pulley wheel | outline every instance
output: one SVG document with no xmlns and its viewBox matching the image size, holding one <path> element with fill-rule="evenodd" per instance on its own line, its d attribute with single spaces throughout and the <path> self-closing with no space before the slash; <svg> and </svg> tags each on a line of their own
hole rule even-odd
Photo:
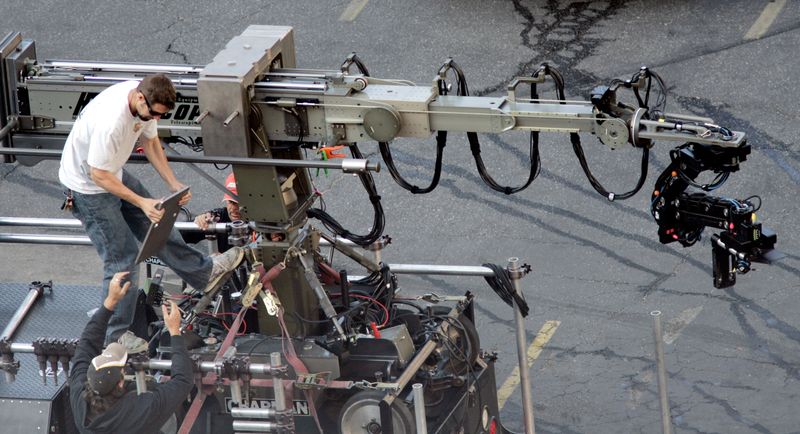
<svg viewBox="0 0 800 434">
<path fill-rule="evenodd" d="M 388 142 L 396 137 L 400 129 L 401 124 L 399 116 L 395 111 L 391 111 L 385 108 L 378 107 L 369 109 L 365 114 L 363 121 L 364 129 L 371 138 L 378 142 Z"/>
<path fill-rule="evenodd" d="M 356 393 L 344 404 L 341 410 L 339 420 L 340 434 L 379 434 L 386 431 L 381 429 L 380 404 L 386 394 L 382 392 L 369 390 Z M 393 434 L 416 434 L 416 429 L 414 416 L 403 400 L 396 399 L 391 406 Z"/>
</svg>

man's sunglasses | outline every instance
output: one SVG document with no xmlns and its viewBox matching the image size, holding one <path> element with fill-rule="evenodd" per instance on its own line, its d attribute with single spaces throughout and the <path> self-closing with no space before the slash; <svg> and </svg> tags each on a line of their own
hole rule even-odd
<svg viewBox="0 0 800 434">
<path fill-rule="evenodd" d="M 158 117 L 156 116 L 162 117 L 167 114 L 166 113 L 166 112 L 162 113 L 154 110 L 153 109 L 146 95 L 142 92 L 140 92 L 144 98 L 145 101 L 150 115 L 154 117 Z"/>
</svg>

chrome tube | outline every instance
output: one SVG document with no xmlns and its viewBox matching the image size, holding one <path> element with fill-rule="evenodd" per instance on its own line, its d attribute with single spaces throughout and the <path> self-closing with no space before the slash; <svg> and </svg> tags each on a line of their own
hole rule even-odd
<svg viewBox="0 0 800 434">
<path fill-rule="evenodd" d="M 43 228 L 83 229 L 80 221 L 76 219 L 40 218 L 16 217 L 0 217 L 0 226 L 34 227 Z M 205 230 L 201 229 L 193 222 L 176 222 L 174 226 L 181 231 L 192 232 L 223 233 L 227 232 L 228 223 L 216 223 Z"/>
<path fill-rule="evenodd" d="M 659 396 L 662 425 L 662 432 L 665 434 L 672 434 L 671 418 L 667 390 L 667 378 L 664 364 L 663 343 L 663 336 L 661 322 L 661 312 L 656 310 L 649 313 L 653 319 L 653 327 L 656 355 L 656 361 Z"/>
<path fill-rule="evenodd" d="M 158 64 L 142 64 L 85 62 L 75 61 L 46 61 L 43 67 L 64 70 L 90 70 L 93 72 L 126 72 L 149 73 L 182 74 L 199 74 L 203 69 L 203 67 L 195 66 L 170 65 Z"/>
<path fill-rule="evenodd" d="M 380 163 L 372 163 L 366 160 L 362 164 L 359 159 L 350 159 L 346 158 L 333 160 L 300 160 L 233 157 L 220 157 L 177 155 L 168 155 L 167 160 L 171 162 L 184 162 L 214 164 L 229 164 L 251 166 L 308 168 L 314 168 L 338 170 L 350 170 L 357 165 L 362 166 L 368 171 L 380 172 Z M 58 150 L 23 148 L 0 148 L 0 155 L 15 155 L 60 158 L 62 152 Z M 147 156 L 139 154 L 131 154 L 130 160 L 145 161 Z"/>
<path fill-rule="evenodd" d="M 523 315 L 518 305 L 514 301 L 514 315 L 518 357 L 520 384 L 522 399 L 523 416 L 525 432 L 527 434 L 535 434 L 535 425 L 533 411 L 533 403 L 527 358 L 527 344 L 526 333 Z M 515 291 L 521 296 L 523 296 L 520 282 L 518 258 L 513 257 L 508 260 L 508 270 L 511 276 Z"/>
<path fill-rule="evenodd" d="M 0 129 L 0 143 L 4 139 L 7 134 L 17 125 L 18 121 L 16 117 L 10 117 L 7 124 Z"/>
<path fill-rule="evenodd" d="M 171 370 L 171 360 L 151 359 L 145 363 L 146 369 L 155 370 Z M 269 364 L 257 363 L 253 363 L 248 366 L 250 374 L 257 375 L 266 375 L 272 373 L 272 366 Z M 215 365 L 213 361 L 202 361 L 199 365 L 201 372 L 213 372 L 215 369 Z"/>
<path fill-rule="evenodd" d="M 396 274 L 412 274 L 435 275 L 479 276 L 493 276 L 494 274 L 490 268 L 479 266 L 458 266 L 436 265 L 410 264 L 389 264 L 390 270 Z"/>
<path fill-rule="evenodd" d="M 11 346 L 11 351 L 15 353 L 33 353 L 34 349 L 32 344 L 24 343 L 12 343 Z"/>
<path fill-rule="evenodd" d="M 160 131 L 184 131 L 197 133 L 201 133 L 201 127 L 199 126 L 178 125 L 166 124 L 159 124 L 155 127 Z M 61 128 L 70 129 L 74 126 L 75 122 L 71 121 L 55 121 L 55 128 Z"/>
<path fill-rule="evenodd" d="M 18 327 L 22 322 L 29 311 L 43 291 L 41 287 L 32 286 L 25 298 L 12 317 L 0 335 L 0 340 L 8 339 L 10 340 Z"/>
<path fill-rule="evenodd" d="M 412 385 L 414 409 L 416 428 L 417 434 L 427 434 L 427 426 L 425 410 L 424 393 L 423 385 L 420 383 L 416 383 Z"/>
<path fill-rule="evenodd" d="M 231 395 L 231 400 L 233 404 L 240 405 L 242 401 L 242 389 L 241 384 L 238 379 L 231 379 L 229 384 Z"/>
<path fill-rule="evenodd" d="M 0 217 L 0 226 L 28 226 L 42 228 L 82 228 L 82 225 L 80 221 L 76 219 L 39 218 L 9 217 Z"/>
<path fill-rule="evenodd" d="M 311 83 L 299 83 L 283 82 L 277 81 L 279 82 L 258 82 L 254 84 L 254 88 L 259 88 L 275 90 L 300 90 L 316 92 L 324 92 L 327 88 L 327 84 L 323 83 L 319 84 Z"/>
<path fill-rule="evenodd" d="M 12 233 L 10 234 L 0 234 L 0 243 L 11 243 L 34 244 L 61 245 L 85 245 L 89 246 L 93 245 L 87 236 L 69 235 L 50 235 L 28 234 L 18 234 Z"/>
<path fill-rule="evenodd" d="M 273 386 L 275 402 L 275 410 L 278 412 L 282 412 L 286 410 L 286 403 L 285 392 L 282 379 L 277 377 L 273 379 Z M 276 352 L 272 352 L 270 355 L 270 361 L 272 366 L 281 366 L 281 357 L 280 353 Z M 308 405 L 314 405 L 313 402 L 309 401 Z"/>
<path fill-rule="evenodd" d="M 144 370 L 137 370 L 134 374 L 135 383 L 137 392 L 137 396 L 147 392 L 146 376 Z"/>
<path fill-rule="evenodd" d="M 239 432 L 271 432 L 275 431 L 279 428 L 278 424 L 273 422 L 259 421 L 234 420 L 232 424 L 234 431 Z"/>
<path fill-rule="evenodd" d="M 355 248 L 348 244 L 342 242 L 342 239 L 320 232 L 321 241 L 326 241 L 329 245 L 338 250 L 364 267 L 371 272 L 376 272 L 380 270 L 380 266 L 369 258 L 356 251 Z"/>
<path fill-rule="evenodd" d="M 276 410 L 271 408 L 248 408 L 233 407 L 231 410 L 231 416 L 235 419 L 239 418 L 248 419 L 273 419 L 276 415 Z"/>
</svg>

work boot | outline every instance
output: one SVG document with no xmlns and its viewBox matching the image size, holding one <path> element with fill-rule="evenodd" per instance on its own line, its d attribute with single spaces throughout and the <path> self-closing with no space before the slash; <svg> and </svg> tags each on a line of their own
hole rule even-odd
<svg viewBox="0 0 800 434">
<path fill-rule="evenodd" d="M 212 257 L 213 266 L 209 282 L 203 292 L 205 293 L 211 291 L 218 286 L 222 279 L 226 276 L 240 264 L 244 257 L 244 250 L 240 247 L 233 247 L 222 254 Z"/>
<path fill-rule="evenodd" d="M 117 342 L 124 347 L 129 355 L 141 353 L 147 351 L 149 346 L 148 342 L 145 340 L 136 336 L 132 331 L 127 331 L 121 335 Z"/>
</svg>

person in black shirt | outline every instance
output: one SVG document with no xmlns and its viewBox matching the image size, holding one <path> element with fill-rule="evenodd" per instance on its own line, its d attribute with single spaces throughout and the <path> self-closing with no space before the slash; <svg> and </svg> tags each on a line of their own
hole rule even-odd
<svg viewBox="0 0 800 434">
<path fill-rule="evenodd" d="M 225 207 L 212 209 L 195 217 L 194 222 L 201 229 L 206 230 L 211 224 L 220 223 L 228 223 L 242 219 L 238 201 L 232 196 L 228 194 L 224 194 L 223 200 Z M 238 195 L 237 185 L 233 172 L 226 177 L 225 183 L 225 187 L 234 194 Z M 219 252 L 224 252 L 230 248 L 227 236 L 217 236 L 217 247 Z M 185 240 L 190 243 L 196 243 L 205 238 L 201 235 L 188 234 L 183 236 Z M 271 233 L 269 237 L 271 241 L 281 241 L 285 238 L 283 234 L 279 233 Z M 254 237 L 251 241 L 255 241 Z"/>
<path fill-rule="evenodd" d="M 118 343 L 112 343 L 101 351 L 109 319 L 117 305 L 124 297 L 131 285 L 129 281 L 122 283 L 128 276 L 128 272 L 115 273 L 110 283 L 108 294 L 102 305 L 95 313 L 84 330 L 75 353 L 69 380 L 71 407 L 78 430 L 82 433 L 159 433 L 161 428 L 182 402 L 186 400 L 193 386 L 191 361 L 180 332 L 181 315 L 179 310 L 174 302 L 170 302 L 170 309 L 162 304 L 162 311 L 166 327 L 171 335 L 170 344 L 172 351 L 171 379 L 165 383 L 156 386 L 154 390 L 138 395 L 135 390 L 127 391 L 123 372 L 128 357 L 124 347 Z"/>
<path fill-rule="evenodd" d="M 194 219 L 194 223 L 203 230 L 207 229 L 211 224 L 218 223 L 229 223 L 236 220 L 241 220 L 241 216 L 238 201 L 231 195 L 225 194 L 223 200 L 225 206 L 221 208 L 216 208 L 199 215 Z M 236 182 L 233 173 L 230 173 L 225 180 L 225 187 L 234 194 L 238 194 Z M 219 252 L 226 252 L 230 247 L 227 237 L 223 235 L 217 237 L 217 248 Z M 195 235 L 186 236 L 183 237 L 190 243 L 195 243 L 204 239 Z"/>
</svg>

